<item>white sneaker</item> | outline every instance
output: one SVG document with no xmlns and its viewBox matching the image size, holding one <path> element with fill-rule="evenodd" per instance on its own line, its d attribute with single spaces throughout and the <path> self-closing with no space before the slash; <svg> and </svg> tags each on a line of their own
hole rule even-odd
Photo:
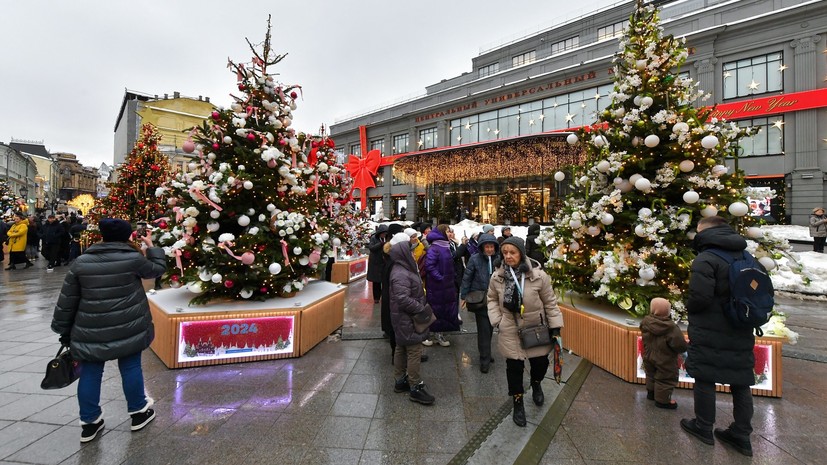
<svg viewBox="0 0 827 465">
<path fill-rule="evenodd" d="M 451 345 L 451 343 L 445 339 L 441 333 L 436 334 L 436 341 L 439 345 L 443 347 L 447 347 Z"/>
<path fill-rule="evenodd" d="M 428 347 L 433 346 L 434 342 L 429 338 L 422 341 L 422 343 L 423 345 Z"/>
</svg>

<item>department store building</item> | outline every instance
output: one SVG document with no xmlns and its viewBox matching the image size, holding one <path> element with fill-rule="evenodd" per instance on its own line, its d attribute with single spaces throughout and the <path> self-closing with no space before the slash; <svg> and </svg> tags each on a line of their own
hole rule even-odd
<svg viewBox="0 0 827 465">
<path fill-rule="evenodd" d="M 524 204 L 529 196 L 539 199 L 543 209 L 541 221 L 548 221 L 568 187 L 552 179 L 555 172 L 566 165 L 582 162 L 582 156 L 566 145 L 559 132 L 596 122 L 596 112 L 608 106 L 613 85 L 612 58 L 618 51 L 618 41 L 634 7 L 634 1 L 620 3 L 480 53 L 472 59 L 472 70 L 429 86 L 422 96 L 336 122 L 329 130 L 340 152 L 360 156 L 377 149 L 382 157 L 375 179 L 376 187 L 354 192 L 355 199 L 366 194 L 371 214 L 393 218 L 405 207 L 407 220 L 429 217 L 421 210 L 453 193 L 470 217 L 496 224 L 499 195 L 509 189 Z M 686 0 L 660 3 L 664 33 L 685 37 L 691 55 L 678 74 L 691 76 L 712 98 L 698 105 L 717 105 L 715 116 L 760 129 L 757 135 L 741 141 L 740 156 L 726 162 L 744 171 L 749 185 L 770 187 L 777 192 L 774 200 L 751 199 L 753 214 L 765 216 L 770 222 L 805 224 L 813 207 L 826 205 L 825 180 L 827 161 L 827 1 L 763 0 Z"/>
</svg>

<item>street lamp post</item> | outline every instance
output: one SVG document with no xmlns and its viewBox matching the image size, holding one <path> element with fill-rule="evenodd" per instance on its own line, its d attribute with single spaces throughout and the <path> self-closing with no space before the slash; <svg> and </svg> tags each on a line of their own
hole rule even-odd
<svg viewBox="0 0 827 465">
<path fill-rule="evenodd" d="M 28 199 L 27 197 L 29 192 L 27 187 L 25 186 L 24 186 L 19 189 L 20 194 L 23 198 L 24 204 L 26 207 L 27 210 L 28 208 Z"/>
</svg>

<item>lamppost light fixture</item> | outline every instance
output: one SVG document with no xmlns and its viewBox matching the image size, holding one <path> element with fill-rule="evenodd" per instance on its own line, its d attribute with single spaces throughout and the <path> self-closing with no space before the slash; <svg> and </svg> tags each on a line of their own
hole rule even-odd
<svg viewBox="0 0 827 465">
<path fill-rule="evenodd" d="M 28 188 L 24 186 L 19 189 L 19 191 L 22 197 L 26 198 L 28 194 Z"/>
</svg>

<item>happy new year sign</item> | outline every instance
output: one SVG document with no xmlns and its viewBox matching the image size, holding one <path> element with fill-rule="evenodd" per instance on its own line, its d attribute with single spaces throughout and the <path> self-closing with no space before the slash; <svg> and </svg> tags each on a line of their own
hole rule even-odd
<svg viewBox="0 0 827 465">
<path fill-rule="evenodd" d="M 717 105 L 710 117 L 729 120 L 734 120 L 780 113 L 827 107 L 827 88 L 817 90 L 800 92 L 731 103 Z"/>
</svg>

